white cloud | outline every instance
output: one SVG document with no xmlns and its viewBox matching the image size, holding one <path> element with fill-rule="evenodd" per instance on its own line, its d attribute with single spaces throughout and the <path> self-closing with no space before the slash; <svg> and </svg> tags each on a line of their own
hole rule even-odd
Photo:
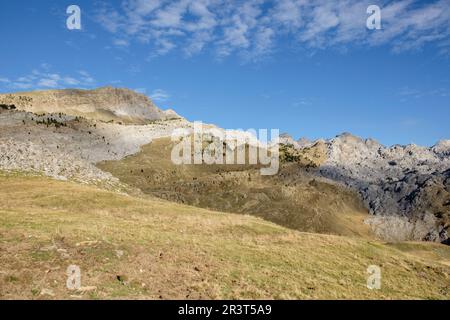
<svg viewBox="0 0 450 320">
<path fill-rule="evenodd" d="M 313 49 L 344 48 L 351 46 L 376 46 L 387 45 L 395 52 L 419 49 L 428 44 L 435 44 L 441 53 L 445 54 L 450 51 L 450 0 L 437 0 L 426 2 L 415 0 L 400 0 L 396 1 L 380 0 L 377 4 L 381 7 L 382 23 L 382 30 L 367 30 L 366 23 L 368 16 L 366 10 L 369 5 L 374 4 L 372 0 L 342 0 L 335 2 L 327 0 L 254 0 L 238 1 L 216 0 L 179 0 L 173 1 L 153 0 L 123 0 L 121 6 L 115 9 L 106 4 L 98 10 L 97 21 L 108 31 L 114 35 L 113 41 L 116 46 L 124 46 L 136 41 L 147 44 L 152 56 L 166 55 L 178 48 L 187 56 L 195 55 L 209 48 L 220 58 L 236 53 L 249 60 L 256 60 L 269 54 L 281 38 L 290 40 L 299 46 Z"/>
<path fill-rule="evenodd" d="M 209 5 L 209 1 L 200 0 L 198 1 L 191 2 L 188 9 L 190 14 L 196 17 L 195 22 L 188 22 L 184 27 L 186 30 L 193 31 L 211 30 L 217 26 L 218 22 L 216 16 L 216 14 L 209 10 L 208 5 Z"/>
<path fill-rule="evenodd" d="M 425 98 L 435 97 L 436 98 L 445 98 L 450 97 L 450 89 L 446 88 L 424 89 L 419 90 L 419 89 L 406 86 L 403 87 L 398 90 L 398 93 L 401 98 L 402 103 L 403 102 L 407 101 L 412 98 L 416 99 Z"/>
<path fill-rule="evenodd" d="M 405 118 L 400 121 L 400 125 L 403 126 L 408 127 L 412 127 L 416 126 L 421 123 L 420 122 L 418 119 L 410 118 Z"/>
<path fill-rule="evenodd" d="M 80 83 L 84 85 L 92 85 L 95 83 L 95 79 L 86 71 L 85 70 L 81 70 L 77 72 L 79 73 L 81 77 L 80 78 Z"/>
<path fill-rule="evenodd" d="M 165 91 L 161 89 L 155 89 L 150 95 L 150 97 L 153 101 L 158 102 L 163 102 L 167 101 L 170 97 L 170 95 Z"/>
<path fill-rule="evenodd" d="M 159 39 L 158 42 L 159 47 L 157 48 L 156 53 L 159 55 L 164 55 L 176 47 L 176 45 L 172 42 L 170 40 L 164 39 Z"/>
<path fill-rule="evenodd" d="M 308 99 L 302 98 L 292 103 L 293 108 L 294 107 L 297 107 L 308 106 L 312 104 L 312 103 L 311 99 Z"/>
<path fill-rule="evenodd" d="M 81 76 L 86 77 L 90 77 L 90 75 L 87 71 L 83 70 L 79 70 L 78 72 Z"/>
<path fill-rule="evenodd" d="M 63 79 L 66 84 L 71 86 L 75 86 L 80 84 L 80 80 L 76 79 L 72 77 L 64 77 L 64 79 Z"/>
<path fill-rule="evenodd" d="M 249 51 L 256 41 L 260 31 L 264 29 L 264 18 L 262 15 L 262 10 L 260 7 L 263 1 L 254 0 L 246 2 L 232 13 L 229 17 L 225 17 L 223 22 L 225 25 L 223 28 L 222 37 L 218 42 L 218 48 L 217 53 L 219 57 L 229 56 L 234 51 L 238 51 L 247 56 Z"/>
<path fill-rule="evenodd" d="M 195 35 L 188 45 L 184 48 L 184 51 L 187 56 L 192 56 L 201 52 L 207 43 L 211 40 L 211 36 L 210 32 L 206 31 L 202 32 L 200 32 L 195 34 Z"/>
<path fill-rule="evenodd" d="M 304 1 L 290 0 L 279 0 L 275 5 L 271 12 L 271 16 L 273 17 L 274 21 L 278 23 L 289 30 L 295 31 L 302 26 L 303 22 L 303 18 L 301 12 L 302 8 L 300 7 L 304 5 Z"/>
<path fill-rule="evenodd" d="M 28 83 L 13 82 L 10 84 L 12 85 L 7 87 L 11 87 L 15 89 L 19 89 L 23 90 L 32 88 L 34 84 Z"/>
<path fill-rule="evenodd" d="M 51 88 L 57 88 L 59 85 L 60 87 L 60 81 L 63 82 L 60 75 L 58 74 L 42 74 L 42 78 L 38 80 L 37 85 L 38 87 Z"/>
<path fill-rule="evenodd" d="M 17 89 L 21 90 L 36 89 L 54 89 L 78 86 L 76 87 L 90 87 L 94 85 L 95 81 L 88 72 L 82 70 L 78 72 L 78 76 L 63 75 L 53 72 L 49 72 L 51 67 L 47 64 L 42 64 L 39 69 L 34 69 L 27 75 L 21 76 L 14 79 L 4 78 L 0 78 L 0 85 L 6 89 Z"/>
<path fill-rule="evenodd" d="M 126 5 L 129 9 L 130 12 L 135 12 L 140 15 L 144 16 L 149 14 L 152 12 L 161 5 L 161 1 L 157 0 L 131 0 L 126 3 Z"/>
<path fill-rule="evenodd" d="M 339 25 L 339 18 L 337 14 L 336 8 L 336 4 L 332 2 L 327 2 L 326 4 L 322 4 L 314 7 L 312 11 L 310 20 L 306 26 L 305 31 L 301 33 L 300 38 L 303 41 L 322 46 L 322 40 L 326 33 Z"/>
<path fill-rule="evenodd" d="M 58 81 L 49 79 L 41 79 L 37 84 L 38 87 L 51 88 L 57 88 L 59 84 L 58 85 Z"/>
<path fill-rule="evenodd" d="M 129 46 L 129 42 L 127 40 L 123 39 L 114 39 L 113 42 L 114 45 L 120 47 L 125 47 Z"/>
<path fill-rule="evenodd" d="M 180 1 L 171 3 L 163 8 L 158 9 L 155 14 L 155 18 L 152 19 L 150 23 L 154 26 L 158 28 L 168 28 L 166 27 L 174 28 L 179 27 L 182 21 L 182 17 L 187 10 L 190 1 L 182 0 Z"/>
<path fill-rule="evenodd" d="M 103 4 L 101 8 L 99 8 L 96 16 L 95 17 L 98 22 L 108 31 L 112 33 L 115 33 L 127 25 L 123 20 L 125 18 L 109 5 Z"/>
<path fill-rule="evenodd" d="M 50 70 L 51 66 L 49 63 L 43 62 L 45 63 L 41 63 L 40 66 L 43 70 L 48 71 Z"/>
<path fill-rule="evenodd" d="M 147 88 L 138 88 L 134 89 L 134 91 L 141 94 L 145 94 L 147 90 L 145 89 Z"/>
</svg>

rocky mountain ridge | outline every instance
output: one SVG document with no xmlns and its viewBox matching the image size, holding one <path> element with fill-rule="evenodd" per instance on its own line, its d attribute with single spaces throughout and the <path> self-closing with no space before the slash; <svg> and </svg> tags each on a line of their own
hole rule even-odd
<svg viewBox="0 0 450 320">
<path fill-rule="evenodd" d="M 412 237 L 415 240 L 448 241 L 448 229 L 450 225 L 450 140 L 443 140 L 428 148 L 412 144 L 404 146 L 398 145 L 387 147 L 372 139 L 362 139 L 349 133 L 345 133 L 328 140 L 319 140 L 320 144 L 325 142 L 327 159 L 316 171 L 316 175 L 336 181 L 356 190 L 360 193 L 362 199 L 371 213 L 383 219 L 387 220 L 395 218 L 397 222 L 411 223 L 408 237 Z M 283 136 L 283 141 L 291 144 L 299 150 L 319 142 L 313 142 L 302 146 L 288 136 Z M 418 232 L 418 223 L 423 230 Z M 395 230 L 399 235 L 401 230 Z"/>
<path fill-rule="evenodd" d="M 170 136 L 174 128 L 190 127 L 189 122 L 179 116 L 172 110 L 162 111 L 146 96 L 127 89 L 104 87 L 93 90 L 85 90 L 71 89 L 25 92 L 0 95 L 0 169 L 10 171 L 23 171 L 43 174 L 61 180 L 74 180 L 82 183 L 97 184 L 114 188 L 121 184 L 115 177 L 97 168 L 95 164 L 101 161 L 119 159 L 138 152 L 141 146 L 149 143 L 155 138 Z"/>
<path fill-rule="evenodd" d="M 128 123 L 131 124 L 144 124 L 156 120 L 164 120 L 181 118 L 172 110 L 162 111 L 146 96 L 131 90 L 122 88 L 103 87 L 92 90 L 70 89 L 26 92 L 22 92 L 7 94 L 0 94 L 0 104 L 11 109 L 15 109 L 30 112 L 37 114 L 50 113 L 62 113 L 67 115 L 78 116 L 96 120 Z"/>
</svg>

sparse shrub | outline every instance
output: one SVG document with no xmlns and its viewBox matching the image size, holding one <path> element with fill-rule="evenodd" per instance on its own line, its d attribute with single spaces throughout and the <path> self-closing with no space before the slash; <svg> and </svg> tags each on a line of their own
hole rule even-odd
<svg viewBox="0 0 450 320">
<path fill-rule="evenodd" d="M 12 104 L 13 105 L 1 104 L 0 105 L 0 109 L 7 110 L 15 110 L 16 108 L 16 106 Z"/>
</svg>

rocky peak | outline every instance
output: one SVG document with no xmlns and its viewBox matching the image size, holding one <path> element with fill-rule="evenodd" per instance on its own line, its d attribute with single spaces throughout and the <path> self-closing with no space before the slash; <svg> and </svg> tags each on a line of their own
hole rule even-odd
<svg viewBox="0 0 450 320">
<path fill-rule="evenodd" d="M 312 142 L 308 139 L 305 137 L 301 137 L 301 138 L 297 140 L 298 145 L 302 148 L 303 147 L 307 147 L 305 146 L 311 145 Z"/>
<path fill-rule="evenodd" d="M 320 175 L 345 184 L 357 190 L 369 210 L 376 215 L 406 217 L 412 223 L 419 221 L 427 226 L 419 238 L 408 239 L 419 240 L 426 239 L 436 241 L 445 241 L 447 237 L 446 229 L 450 223 L 450 193 L 448 173 L 450 169 L 450 140 L 441 141 L 431 148 L 420 146 L 414 144 L 386 147 L 371 139 L 362 139 L 348 133 L 344 133 L 326 142 L 327 154 L 327 159 L 318 171 Z M 433 218 L 423 222 L 423 215 L 427 211 Z"/>
<path fill-rule="evenodd" d="M 286 133 L 283 133 L 279 135 L 279 143 L 282 144 L 287 145 L 291 145 L 296 149 L 300 148 L 299 147 L 298 143 L 290 135 Z"/>
<path fill-rule="evenodd" d="M 35 113 L 60 113 L 97 120 L 140 124 L 155 120 L 163 120 L 176 117 L 174 112 L 165 113 L 156 106 L 147 96 L 125 88 L 103 87 L 93 90 L 69 89 L 26 92 L 22 92 L 11 94 L 0 94 L 0 104 L 10 105 L 14 105 L 17 109 Z"/>
<path fill-rule="evenodd" d="M 450 156 L 450 140 L 441 140 L 431 148 L 432 151 L 441 157 Z"/>
</svg>

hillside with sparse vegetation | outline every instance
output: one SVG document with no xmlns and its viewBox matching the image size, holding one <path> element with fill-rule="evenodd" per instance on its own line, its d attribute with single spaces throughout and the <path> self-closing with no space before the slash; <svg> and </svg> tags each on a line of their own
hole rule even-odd
<svg viewBox="0 0 450 320">
<path fill-rule="evenodd" d="M 433 243 L 386 244 L 375 240 L 300 232 L 288 229 L 255 217 L 206 210 L 147 197 L 135 197 L 69 182 L 54 181 L 44 177 L 2 174 L 0 178 L 0 240 L 1 265 L 0 270 L 0 298 L 5 299 L 131 299 L 275 299 L 449 299 L 450 248 Z M 366 286 L 368 265 L 382 266 L 382 285 L 380 290 L 369 290 Z M 67 276 L 66 270 L 69 265 L 78 265 L 81 270 L 81 290 L 70 291 L 66 286 Z"/>
</svg>

